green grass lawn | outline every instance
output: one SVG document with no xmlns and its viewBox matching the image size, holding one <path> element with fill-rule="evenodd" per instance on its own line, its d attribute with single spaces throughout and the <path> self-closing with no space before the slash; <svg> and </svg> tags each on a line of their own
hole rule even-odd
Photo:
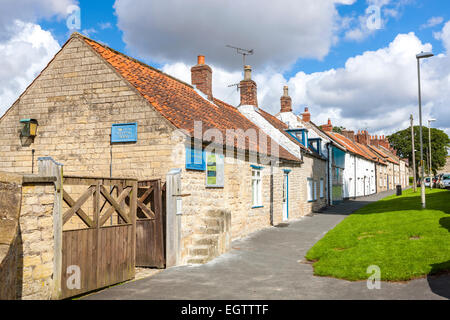
<svg viewBox="0 0 450 320">
<path fill-rule="evenodd" d="M 403 192 L 403 197 L 391 196 L 378 202 L 370 204 L 352 214 L 327 234 L 308 251 L 306 258 L 310 261 L 314 261 L 314 274 L 320 276 L 328 276 L 350 280 L 366 280 L 370 275 L 366 273 L 368 266 L 375 265 L 380 267 L 382 280 L 395 281 L 408 280 L 450 269 L 450 191 L 437 189 L 427 190 L 427 210 L 421 210 L 420 189 L 415 194 L 411 189 Z"/>
</svg>

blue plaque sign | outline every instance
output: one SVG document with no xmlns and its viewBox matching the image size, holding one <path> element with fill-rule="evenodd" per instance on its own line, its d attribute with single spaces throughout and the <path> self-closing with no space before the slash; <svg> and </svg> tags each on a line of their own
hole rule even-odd
<svg viewBox="0 0 450 320">
<path fill-rule="evenodd" d="M 111 142 L 114 143 L 133 142 L 137 142 L 137 123 L 135 122 L 136 123 L 114 124 L 112 125 L 111 138 Z"/>
</svg>

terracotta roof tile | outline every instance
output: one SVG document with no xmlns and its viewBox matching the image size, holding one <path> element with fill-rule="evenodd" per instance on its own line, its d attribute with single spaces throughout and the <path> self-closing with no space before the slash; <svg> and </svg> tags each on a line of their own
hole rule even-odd
<svg viewBox="0 0 450 320">
<path fill-rule="evenodd" d="M 369 147 L 351 140 L 344 136 L 338 133 L 334 132 L 326 132 L 327 135 L 331 138 L 337 140 L 337 142 L 343 145 L 350 152 L 358 155 L 372 161 L 377 162 L 384 164 L 387 164 L 374 153 Z"/>
<path fill-rule="evenodd" d="M 279 157 L 287 160 L 300 161 L 299 159 L 277 144 L 271 139 L 267 139 L 267 146 L 258 143 L 259 137 L 268 138 L 259 128 L 245 117 L 234 107 L 216 100 L 212 103 L 198 94 L 192 86 L 134 59 L 127 56 L 86 37 L 79 36 L 89 45 L 125 79 L 140 92 L 143 97 L 159 112 L 176 127 L 187 131 L 192 137 L 194 133 L 194 121 L 202 121 L 203 133 L 209 129 L 218 129 L 226 138 L 226 131 L 230 129 L 247 131 L 249 129 L 255 129 L 258 135 L 258 141 L 246 140 L 245 150 L 256 152 L 267 155 L 272 155 L 271 145 L 278 147 L 278 153 Z M 238 147 L 236 138 L 225 143 Z"/>
</svg>

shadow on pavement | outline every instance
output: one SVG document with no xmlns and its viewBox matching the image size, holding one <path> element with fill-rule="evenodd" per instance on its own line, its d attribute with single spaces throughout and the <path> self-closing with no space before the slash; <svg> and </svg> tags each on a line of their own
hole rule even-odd
<svg viewBox="0 0 450 320">
<path fill-rule="evenodd" d="M 445 262 L 431 265 L 432 269 L 430 273 L 427 277 L 428 282 L 431 290 L 436 294 L 446 298 L 450 300 L 450 271 L 450 260 Z M 440 218 L 440 223 L 442 227 L 447 229 L 450 233 L 450 217 Z"/>
</svg>

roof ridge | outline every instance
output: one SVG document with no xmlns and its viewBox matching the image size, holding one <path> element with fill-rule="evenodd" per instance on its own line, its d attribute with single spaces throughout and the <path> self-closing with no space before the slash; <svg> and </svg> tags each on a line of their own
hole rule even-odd
<svg viewBox="0 0 450 320">
<path fill-rule="evenodd" d="M 141 65 L 154 71 L 164 75 L 185 85 L 191 88 L 194 88 L 194 86 L 169 74 L 166 73 L 141 61 L 123 53 L 117 50 L 112 48 L 105 44 L 98 41 L 92 39 L 84 35 L 77 32 L 73 32 L 70 37 L 71 38 L 75 37 L 82 38 L 85 40 L 91 41 L 104 48 L 105 49 L 112 51 L 112 52 Z"/>
</svg>

